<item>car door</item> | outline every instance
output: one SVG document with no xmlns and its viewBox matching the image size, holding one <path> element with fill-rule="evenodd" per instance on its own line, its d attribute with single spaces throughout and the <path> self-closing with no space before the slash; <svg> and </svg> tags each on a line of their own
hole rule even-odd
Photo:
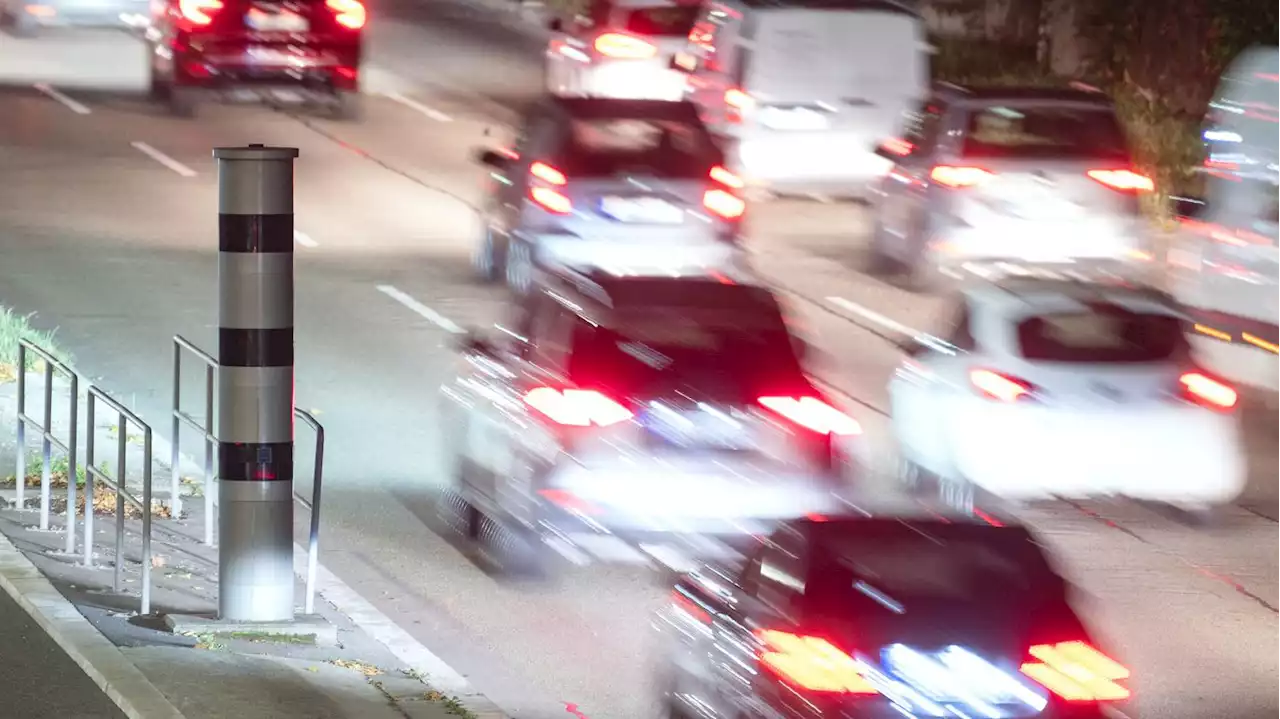
<svg viewBox="0 0 1280 719">
<path fill-rule="evenodd" d="M 877 216 L 886 244 L 882 249 L 886 255 L 907 263 L 914 260 L 923 249 L 920 230 L 926 220 L 926 202 L 935 152 L 942 137 L 946 106 L 941 98 L 935 96 L 928 99 L 905 119 L 903 143 L 898 149 L 901 154 L 883 182 L 883 195 L 880 200 Z"/>
</svg>

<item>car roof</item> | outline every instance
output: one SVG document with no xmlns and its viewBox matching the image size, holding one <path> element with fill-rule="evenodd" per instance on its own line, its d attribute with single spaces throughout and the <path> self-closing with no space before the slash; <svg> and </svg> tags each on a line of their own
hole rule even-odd
<svg viewBox="0 0 1280 719">
<path fill-rule="evenodd" d="M 752 281 L 740 282 L 719 274 L 704 276 L 635 276 L 617 275 L 598 270 L 584 272 L 567 271 L 545 278 L 543 289 L 555 299 L 582 314 L 589 314 L 598 321 L 608 322 L 606 318 L 620 313 L 674 310 L 740 312 L 756 314 L 779 312 L 780 306 L 772 291 L 763 285 Z"/>
<path fill-rule="evenodd" d="M 560 111 L 574 119 L 639 119 L 664 120 L 702 124 L 696 105 L 687 100 L 676 101 L 570 97 L 553 97 L 545 100 Z"/>
<path fill-rule="evenodd" d="M 1102 108 L 1110 108 L 1113 104 L 1111 98 L 1103 92 L 1090 88 L 1078 87 L 994 86 L 965 86 L 940 84 L 938 94 L 949 95 L 951 100 L 965 105 L 986 105 L 996 103 L 1037 102 L 1055 102 L 1092 105 Z"/>
<path fill-rule="evenodd" d="M 1031 278 L 1018 278 L 978 284 L 965 288 L 962 292 L 970 307 L 1007 317 L 1022 317 L 1043 311 L 1060 309 L 1065 302 L 1103 302 L 1122 306 L 1137 310 L 1183 316 L 1183 310 L 1170 295 L 1156 288 L 1141 285 L 1111 284 L 1096 282 Z"/>
</svg>

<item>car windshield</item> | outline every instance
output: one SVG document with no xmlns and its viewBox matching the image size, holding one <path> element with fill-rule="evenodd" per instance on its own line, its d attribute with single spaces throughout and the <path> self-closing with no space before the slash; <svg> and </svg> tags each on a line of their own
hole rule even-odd
<svg viewBox="0 0 1280 719">
<path fill-rule="evenodd" d="M 622 317 L 614 330 L 581 322 L 576 326 L 568 369 L 570 377 L 582 386 L 602 386 L 623 393 L 658 393 L 687 384 L 696 384 L 700 390 L 719 395 L 732 394 L 746 401 L 766 392 L 789 390 L 804 378 L 782 315 L 766 316 L 726 312 L 692 312 L 681 308 L 662 309 L 656 308 Z"/>
<path fill-rule="evenodd" d="M 703 127 L 693 124 L 668 120 L 607 118 L 603 119 L 580 119 L 572 121 L 569 141 L 564 159 L 565 171 L 571 176 L 605 177 L 634 172 L 650 173 L 660 177 L 687 178 L 705 178 L 717 161 L 714 146 Z"/>
<path fill-rule="evenodd" d="M 687 37 L 701 11 L 700 6 L 693 5 L 640 8 L 628 11 L 624 29 L 632 33 L 648 37 Z"/>
<path fill-rule="evenodd" d="M 969 117 L 963 152 L 967 158 L 1093 158 L 1111 160 L 1128 159 L 1128 153 L 1124 135 L 1112 111 L 1106 108 L 1038 106 L 994 106 L 975 111 Z"/>
<path fill-rule="evenodd" d="M 1141 363 L 1158 362 L 1181 356 L 1189 349 L 1180 317 L 1159 313 L 1136 312 L 1114 305 L 1094 305 L 1082 310 L 1042 314 L 1022 321 L 1017 328 L 1018 343 L 1023 357 L 1030 360 L 1071 363 Z"/>
</svg>

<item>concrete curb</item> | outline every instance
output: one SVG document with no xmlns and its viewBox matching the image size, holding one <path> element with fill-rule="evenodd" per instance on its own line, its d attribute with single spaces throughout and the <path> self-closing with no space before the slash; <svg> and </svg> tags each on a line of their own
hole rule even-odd
<svg viewBox="0 0 1280 719">
<path fill-rule="evenodd" d="M 104 636 L 79 612 L 4 535 L 0 533 L 0 585 L 119 708 L 130 719 L 185 719 L 184 715 Z"/>
</svg>

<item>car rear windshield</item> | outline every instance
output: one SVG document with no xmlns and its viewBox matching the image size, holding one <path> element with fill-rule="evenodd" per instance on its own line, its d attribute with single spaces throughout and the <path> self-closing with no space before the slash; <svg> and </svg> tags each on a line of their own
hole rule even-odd
<svg viewBox="0 0 1280 719">
<path fill-rule="evenodd" d="M 1112 111 L 1104 107 L 992 106 L 975 111 L 969 117 L 963 152 L 967 158 L 1094 158 L 1106 160 L 1127 160 L 1128 152 L 1124 135 Z"/>
<path fill-rule="evenodd" d="M 1021 538 L 1014 542 L 991 541 L 977 537 L 945 538 L 917 534 L 879 537 L 874 541 L 859 540 L 828 546 L 811 569 L 805 592 L 824 605 L 836 602 L 846 604 L 914 600 L 935 600 L 985 603 L 1018 599 L 1032 593 L 1054 589 L 1059 579 L 1045 558 L 1029 539 Z"/>
<path fill-rule="evenodd" d="M 1181 356 L 1188 348 L 1182 319 L 1168 314 L 1137 312 L 1113 305 L 1095 305 L 1083 310 L 1044 314 L 1024 320 L 1017 327 L 1018 344 L 1023 357 L 1030 360 L 1069 363 L 1135 363 L 1158 362 Z"/>
<path fill-rule="evenodd" d="M 566 172 L 571 176 L 606 177 L 637 172 L 672 178 L 705 178 L 719 159 L 713 143 L 703 127 L 696 124 L 655 119 L 609 118 L 605 119 L 578 119 L 571 122 L 570 136 L 563 160 Z"/>
<path fill-rule="evenodd" d="M 580 322 L 575 329 L 568 371 L 571 378 L 582 386 L 602 386 L 624 394 L 663 394 L 686 384 L 697 386 L 700 391 L 727 401 L 749 401 L 766 392 L 791 390 L 804 379 L 790 336 L 779 314 L 772 317 L 719 312 L 693 313 L 675 308 L 668 310 L 655 309 L 628 317 L 612 329 Z"/>
<path fill-rule="evenodd" d="M 624 28 L 631 33 L 648 37 L 687 37 L 701 11 L 701 7 L 697 5 L 674 6 L 641 8 L 628 12 Z"/>
</svg>

